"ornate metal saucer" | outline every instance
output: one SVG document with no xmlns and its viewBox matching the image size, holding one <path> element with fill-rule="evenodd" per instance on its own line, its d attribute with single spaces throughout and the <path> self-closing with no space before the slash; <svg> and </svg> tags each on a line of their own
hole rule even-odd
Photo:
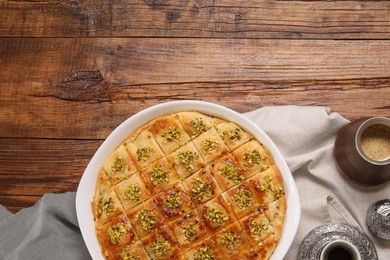
<svg viewBox="0 0 390 260">
<path fill-rule="evenodd" d="M 343 223 L 327 223 L 316 228 L 309 232 L 304 239 L 300 247 L 298 256 L 298 260 L 316 260 L 320 259 L 320 255 L 323 248 L 329 243 L 335 240 L 342 240 L 347 241 L 354 245 L 358 250 L 361 256 L 361 259 L 368 260 L 378 260 L 378 256 L 375 248 L 371 240 L 362 232 L 356 228 L 350 225 Z"/>
</svg>

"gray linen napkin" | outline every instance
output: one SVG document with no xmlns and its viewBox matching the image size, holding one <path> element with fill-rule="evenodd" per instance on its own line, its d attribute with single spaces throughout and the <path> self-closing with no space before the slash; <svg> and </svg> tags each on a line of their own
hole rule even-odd
<svg viewBox="0 0 390 260">
<path fill-rule="evenodd" d="M 35 259 L 45 260 L 46 259 L 70 259 L 74 260 L 83 259 L 91 259 L 80 232 L 78 225 L 75 207 L 75 192 L 69 192 L 61 194 L 46 194 L 32 207 L 24 209 L 14 214 L 11 213 L 0 205 L 0 259 L 8 260 Z"/>
<path fill-rule="evenodd" d="M 332 156 L 334 143 L 338 130 L 349 122 L 337 113 L 331 113 L 329 109 L 324 107 L 313 107 L 281 106 L 279 107 L 266 107 L 244 114 L 262 128 L 276 144 L 284 156 L 293 174 L 299 192 L 302 209 L 302 218 L 296 237 L 285 259 L 289 260 L 296 259 L 300 244 L 306 234 L 314 228 L 330 221 L 345 222 L 359 227 L 370 236 L 377 248 L 379 259 L 387 259 L 390 254 L 390 241 L 386 241 L 375 238 L 368 231 L 365 224 L 366 211 L 371 204 L 377 200 L 390 197 L 390 182 L 373 188 L 365 188 L 351 184 L 339 175 Z M 75 209 L 75 193 L 56 194 L 46 194 L 35 206 L 13 214 L 0 205 L 0 259 L 90 259 L 79 230 Z"/>
</svg>

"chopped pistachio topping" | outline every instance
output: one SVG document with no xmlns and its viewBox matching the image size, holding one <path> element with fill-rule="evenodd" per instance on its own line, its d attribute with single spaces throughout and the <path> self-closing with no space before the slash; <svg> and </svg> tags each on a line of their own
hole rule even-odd
<svg viewBox="0 0 390 260">
<path fill-rule="evenodd" d="M 284 195 L 283 189 L 280 187 L 278 187 L 271 176 L 268 175 L 264 177 L 264 181 L 262 182 L 258 188 L 262 191 L 270 190 L 269 191 L 273 194 L 275 201 Z"/>
<path fill-rule="evenodd" d="M 153 184 L 156 185 L 157 185 L 170 182 L 169 181 L 169 172 L 165 169 L 159 164 L 157 167 L 152 170 L 150 178 Z"/>
<path fill-rule="evenodd" d="M 248 190 L 240 188 L 237 193 L 234 194 L 234 198 L 235 202 L 240 209 L 242 210 L 252 205 L 252 199 L 251 195 Z"/>
<path fill-rule="evenodd" d="M 149 231 L 155 226 L 156 222 L 156 216 L 154 213 L 147 210 L 143 210 L 136 215 L 136 220 L 140 222 L 142 227 L 144 230 Z"/>
<path fill-rule="evenodd" d="M 191 189 L 194 198 L 198 200 L 202 200 L 204 197 L 204 196 L 208 197 L 212 195 L 212 192 L 210 184 L 206 183 L 203 179 L 199 178 L 196 178 L 192 180 L 192 191 Z"/>
<path fill-rule="evenodd" d="M 165 255 L 170 249 L 171 247 L 168 241 L 163 238 L 158 238 L 153 244 L 147 247 L 148 251 L 152 252 L 156 257 L 160 257 Z"/>
<path fill-rule="evenodd" d="M 192 171 L 194 168 L 194 162 L 196 158 L 196 156 L 193 152 L 189 151 L 185 151 L 187 152 L 180 152 L 178 155 L 178 160 L 181 166 L 188 171 Z"/>
<path fill-rule="evenodd" d="M 197 230 L 195 229 L 193 224 L 189 224 L 188 226 L 184 227 L 182 227 L 185 238 L 185 241 L 188 242 L 195 236 L 197 235 Z"/>
<path fill-rule="evenodd" d="M 236 141 L 241 140 L 241 129 L 239 128 L 235 128 L 235 129 L 227 131 L 223 131 L 225 132 L 223 134 L 227 136 L 230 141 Z"/>
<path fill-rule="evenodd" d="M 140 260 L 140 256 L 130 255 L 132 254 L 128 254 L 124 256 L 123 259 L 124 260 Z"/>
<path fill-rule="evenodd" d="M 99 218 L 103 213 L 110 214 L 114 209 L 114 202 L 112 198 L 110 197 L 108 198 L 100 197 L 98 205 L 98 212 Z"/>
<path fill-rule="evenodd" d="M 226 216 L 222 210 L 217 208 L 212 208 L 206 212 L 206 216 L 205 216 L 207 220 L 211 221 L 212 223 L 221 224 L 225 223 L 229 218 L 230 217 Z"/>
<path fill-rule="evenodd" d="M 271 190 L 271 191 L 273 195 L 275 200 L 279 199 L 280 198 L 284 195 L 284 192 L 282 188 L 281 187 L 277 187 L 275 184 Z"/>
<path fill-rule="evenodd" d="M 138 186 L 138 185 L 133 184 L 128 186 L 127 186 L 124 192 L 125 198 L 126 199 L 134 201 L 138 201 L 141 195 L 141 192 L 139 187 Z"/>
<path fill-rule="evenodd" d="M 121 239 L 122 236 L 126 234 L 128 232 L 123 223 L 119 223 L 118 225 L 110 226 L 108 230 L 108 235 L 110 238 L 111 243 L 114 244 L 118 243 Z"/>
<path fill-rule="evenodd" d="M 256 237 L 254 238 L 258 239 L 260 238 L 263 231 L 268 229 L 269 228 L 269 224 L 267 223 L 263 223 L 263 222 L 259 220 L 255 220 L 250 223 L 249 230 L 253 237 Z"/>
<path fill-rule="evenodd" d="M 243 180 L 241 176 L 239 175 L 238 171 L 233 164 L 234 163 L 228 162 L 222 166 L 219 170 L 220 174 L 228 179 L 233 181 L 234 184 L 238 184 L 242 182 Z"/>
<path fill-rule="evenodd" d="M 169 142 L 180 139 L 181 134 L 177 127 L 173 126 L 175 127 L 170 127 L 166 128 L 162 134 L 161 135 L 164 139 L 164 144 L 167 144 Z"/>
<path fill-rule="evenodd" d="M 266 191 L 268 188 L 269 190 L 270 184 L 269 180 L 272 178 L 267 178 L 270 176 L 267 176 L 265 177 L 263 182 L 259 184 L 257 188 L 258 188 L 262 191 L 264 191 L 262 192 Z"/>
<path fill-rule="evenodd" d="M 194 256 L 194 260 L 214 260 L 215 258 L 212 253 L 210 249 L 207 247 L 200 247 L 196 252 Z"/>
<path fill-rule="evenodd" d="M 111 167 L 112 173 L 114 174 L 123 173 L 125 170 L 127 162 L 126 159 L 119 157 L 117 157 L 114 161 Z"/>
<path fill-rule="evenodd" d="M 138 148 L 136 154 L 137 152 L 137 160 L 140 161 L 145 161 L 149 159 L 151 155 L 152 149 L 153 148 L 148 147 L 144 147 L 142 148 Z"/>
<path fill-rule="evenodd" d="M 218 144 L 218 142 L 211 138 L 209 138 L 202 141 L 202 146 L 203 150 L 207 153 L 211 152 L 213 149 L 217 148 Z"/>
<path fill-rule="evenodd" d="M 194 129 L 193 137 L 199 136 L 201 134 L 207 130 L 206 126 L 202 118 L 195 118 L 190 121 L 190 122 L 192 126 Z"/>
<path fill-rule="evenodd" d="M 220 237 L 220 241 L 227 249 L 232 250 L 236 249 L 238 244 L 239 244 L 240 240 L 240 235 L 232 232 L 227 232 Z"/>
<path fill-rule="evenodd" d="M 245 151 L 244 155 L 244 159 L 249 167 L 251 167 L 255 165 L 256 164 L 260 164 L 261 160 L 261 156 L 258 150 L 255 149 L 251 151 L 249 150 Z"/>
<path fill-rule="evenodd" d="M 170 209 L 180 209 L 182 206 L 182 200 L 179 192 L 174 192 L 176 193 L 170 194 L 164 197 L 163 202 L 164 206 L 165 206 Z"/>
</svg>

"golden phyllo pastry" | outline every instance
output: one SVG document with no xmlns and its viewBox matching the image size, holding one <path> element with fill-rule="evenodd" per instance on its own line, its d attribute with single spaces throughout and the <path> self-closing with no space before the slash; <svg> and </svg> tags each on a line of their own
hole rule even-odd
<svg viewBox="0 0 390 260">
<path fill-rule="evenodd" d="M 134 242 L 128 244 L 119 250 L 116 251 L 108 255 L 106 258 L 110 260 L 134 260 L 149 259 L 149 256 L 143 245 L 141 241 L 132 241 Z"/>
<path fill-rule="evenodd" d="M 181 147 L 175 151 L 168 155 L 168 159 L 172 165 L 175 169 L 177 174 L 180 178 L 184 179 L 200 169 L 205 166 L 205 162 L 204 162 L 203 158 L 198 151 L 198 150 L 192 142 L 188 142 L 188 143 Z"/>
<path fill-rule="evenodd" d="M 175 237 L 176 237 L 181 248 L 185 248 L 193 244 L 194 241 L 199 241 L 208 233 L 201 218 L 197 211 L 195 209 L 185 213 L 176 220 L 170 223 L 170 226 L 174 233 Z"/>
<path fill-rule="evenodd" d="M 266 147 L 249 133 L 235 123 L 194 111 L 186 111 L 159 117 L 136 130 L 119 146 L 108 157 L 98 173 L 95 195 L 91 204 L 95 221 L 96 233 L 105 259 L 192 259 L 196 260 L 211 259 L 268 259 L 272 254 L 280 238 L 287 207 L 282 177 Z"/>
<path fill-rule="evenodd" d="M 111 155 L 104 165 L 103 168 L 109 178 L 110 182 L 114 184 L 122 180 L 127 178 L 138 170 L 129 155 L 125 147 L 125 145 L 121 145 Z"/>
<path fill-rule="evenodd" d="M 216 159 L 227 154 L 228 154 L 229 150 L 228 148 L 217 132 L 215 128 L 211 128 L 197 137 L 193 140 L 195 145 L 204 159 L 207 165 L 211 163 Z"/>
<path fill-rule="evenodd" d="M 212 176 L 208 166 L 199 171 L 190 176 L 184 180 L 188 187 L 188 192 L 194 203 L 201 204 L 209 200 L 221 192 L 216 182 L 216 180 Z"/>
<path fill-rule="evenodd" d="M 150 193 L 141 177 L 140 173 L 135 173 L 130 177 L 114 186 L 114 189 L 123 206 L 125 210 L 131 209 L 141 203 L 150 198 Z"/>
<path fill-rule="evenodd" d="M 184 130 L 178 118 L 178 115 L 171 115 L 173 116 L 168 116 L 160 118 L 156 120 L 152 123 L 150 128 L 153 135 L 165 154 L 168 154 L 173 151 L 187 143 L 191 139 L 188 135 Z"/>
<path fill-rule="evenodd" d="M 244 131 L 238 126 L 234 123 L 221 120 L 216 120 L 216 126 L 215 126 L 219 134 L 223 139 L 225 143 L 229 148 L 231 150 L 233 150 L 251 139 L 252 137 L 250 134 Z"/>
<path fill-rule="evenodd" d="M 135 237 L 135 234 L 129 220 L 125 214 L 122 214 L 115 217 L 109 222 L 103 226 L 97 229 L 97 233 L 99 240 L 103 246 L 102 245 L 104 255 L 109 255 L 110 253 L 118 250 L 129 244 L 131 244 Z"/>
<path fill-rule="evenodd" d="M 147 130 L 140 131 L 140 133 L 136 132 L 136 136 L 132 136 L 126 141 L 125 145 L 130 155 L 137 166 L 139 170 L 140 169 L 159 159 L 163 157 L 164 155 L 161 149 L 154 138 L 150 131 L 146 129 Z"/>
</svg>

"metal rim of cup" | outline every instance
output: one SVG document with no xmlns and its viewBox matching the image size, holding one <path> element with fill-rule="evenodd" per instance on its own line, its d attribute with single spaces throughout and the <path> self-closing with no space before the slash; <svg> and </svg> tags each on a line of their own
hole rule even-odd
<svg viewBox="0 0 390 260">
<path fill-rule="evenodd" d="M 320 256 L 320 260 L 327 260 L 330 252 L 334 249 L 339 247 L 345 250 L 349 253 L 353 260 L 361 260 L 361 256 L 357 248 L 351 243 L 347 241 L 343 240 L 336 240 L 327 244 L 322 250 Z"/>
<path fill-rule="evenodd" d="M 390 157 L 384 160 L 380 161 L 374 160 L 368 157 L 363 151 L 360 144 L 361 137 L 363 132 L 369 127 L 375 125 L 384 125 L 389 128 L 390 128 L 390 118 L 380 117 L 375 117 L 368 119 L 361 124 L 356 133 L 355 140 L 355 145 L 357 150 L 361 157 L 365 159 L 368 162 L 372 164 L 379 165 L 386 165 L 390 163 Z"/>
</svg>

